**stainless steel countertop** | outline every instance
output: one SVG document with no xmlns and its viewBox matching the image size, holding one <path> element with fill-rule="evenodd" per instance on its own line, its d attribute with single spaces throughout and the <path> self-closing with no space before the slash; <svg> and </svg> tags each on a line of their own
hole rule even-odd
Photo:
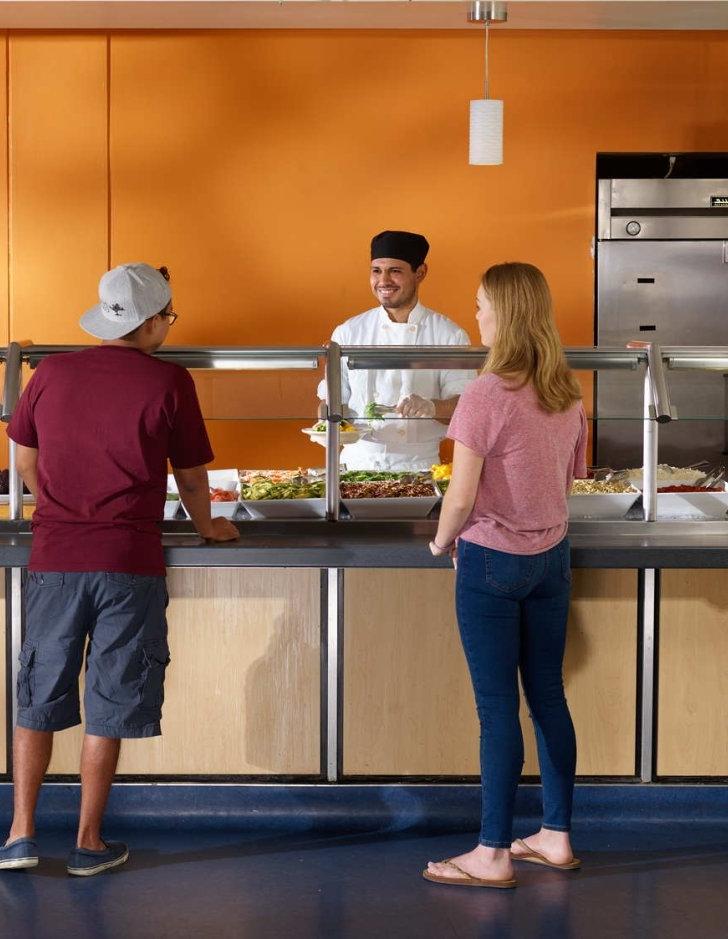
<svg viewBox="0 0 728 939">
<path fill-rule="evenodd" d="M 172 567 L 308 567 L 449 568 L 449 559 L 434 559 L 426 548 L 436 529 L 436 521 L 370 521 L 344 520 L 334 523 L 316 520 L 292 520 L 288 521 L 243 521 L 236 523 L 242 536 L 238 542 L 219 544 L 205 543 L 192 530 L 189 522 L 166 522 L 163 527 L 163 542 L 167 564 Z M 637 521 L 573 520 L 569 529 L 573 566 L 577 568 L 728 568 L 728 521 L 660 521 L 653 523 Z M 27 564 L 32 537 L 29 522 L 0 522 L 0 560 L 3 567 L 21 567 Z"/>
</svg>

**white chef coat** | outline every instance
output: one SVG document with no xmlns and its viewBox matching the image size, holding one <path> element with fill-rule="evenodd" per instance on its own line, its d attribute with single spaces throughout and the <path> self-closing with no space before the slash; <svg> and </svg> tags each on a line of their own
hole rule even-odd
<svg viewBox="0 0 728 939">
<path fill-rule="evenodd" d="M 439 442 L 446 434 L 447 426 L 433 419 L 390 420 L 375 422 L 373 427 L 365 421 L 356 422 L 363 439 L 342 449 L 341 461 L 350 469 L 424 470 L 439 461 Z M 428 399 L 446 399 L 458 396 L 477 375 L 473 370 L 432 370 L 416 369 L 402 370 L 348 369 L 345 357 L 342 361 L 342 402 L 356 418 L 363 418 L 365 406 L 371 402 L 394 407 L 405 397 L 416 394 Z M 393 322 L 381 305 L 345 321 L 333 331 L 332 340 L 343 346 L 360 345 L 370 346 L 405 345 L 471 345 L 467 333 L 450 320 L 418 303 L 410 313 L 406 323 Z M 318 398 L 326 400 L 326 384 L 323 380 L 318 387 Z"/>
</svg>

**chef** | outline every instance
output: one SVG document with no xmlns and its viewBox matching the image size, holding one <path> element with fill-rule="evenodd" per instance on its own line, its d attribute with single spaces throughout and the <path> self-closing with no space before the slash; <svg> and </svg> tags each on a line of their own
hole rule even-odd
<svg viewBox="0 0 728 939">
<path fill-rule="evenodd" d="M 362 436 L 360 441 L 342 448 L 341 461 L 349 469 L 424 471 L 439 460 L 439 446 L 460 394 L 477 373 L 469 370 L 400 370 L 348 369 L 345 357 L 342 361 L 342 401 L 345 417 L 356 422 Z M 418 299 L 419 288 L 427 273 L 426 257 L 430 246 L 423 235 L 405 231 L 382 231 L 371 240 L 370 286 L 380 305 L 347 320 L 333 331 L 332 340 L 343 346 L 471 345 L 466 332 L 444 316 L 424 306 Z M 374 403 L 392 411 L 379 420 L 366 421 L 365 408 Z M 323 380 L 318 387 L 319 399 L 326 400 L 326 384 Z"/>
</svg>

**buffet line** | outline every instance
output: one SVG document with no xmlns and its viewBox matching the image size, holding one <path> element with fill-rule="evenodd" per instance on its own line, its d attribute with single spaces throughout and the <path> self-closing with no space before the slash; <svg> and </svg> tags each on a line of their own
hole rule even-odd
<svg viewBox="0 0 728 939">
<path fill-rule="evenodd" d="M 449 558 L 433 558 L 425 546 L 434 533 L 436 513 L 450 479 L 451 465 L 435 463 L 427 473 L 350 470 L 337 459 L 341 449 L 363 425 L 344 414 L 341 398 L 341 359 L 346 357 L 348 369 L 478 368 L 488 351 L 478 347 L 340 347 L 331 342 L 327 347 L 285 349 L 203 348 L 162 348 L 159 357 L 192 369 L 316 369 L 326 364 L 327 412 L 304 432 L 325 448 L 324 468 L 260 468 L 213 470 L 209 476 L 212 510 L 238 522 L 243 536 L 238 542 L 210 545 L 198 539 L 185 515 L 173 477 L 169 478 L 163 533 L 166 561 L 170 567 L 301 567 L 321 569 L 322 675 L 323 727 L 325 776 L 330 782 L 339 778 L 341 757 L 341 646 L 344 634 L 344 570 L 348 568 L 451 568 Z M 663 465 L 658 462 L 659 426 L 677 418 L 670 404 L 667 373 L 672 368 L 728 370 L 728 349 L 661 349 L 654 344 L 631 349 L 566 349 L 568 362 L 577 370 L 621 369 L 644 372 L 642 466 L 594 469 L 590 479 L 576 481 L 568 498 L 573 567 L 630 568 L 639 569 L 639 727 L 639 775 L 644 782 L 654 778 L 655 671 L 660 567 L 728 567 L 728 494 L 720 467 Z M 22 630 L 22 578 L 31 542 L 30 523 L 23 519 L 23 495 L 11 445 L 7 479 L 9 520 L 0 524 L 0 555 L 6 570 L 9 634 L 8 663 L 10 687 L 14 687 Z M 0 353 L 5 369 L 2 418 L 8 421 L 20 394 L 22 365 L 36 366 L 45 356 L 73 350 L 67 346 L 24 346 L 13 343 Z M 370 412 L 362 421 L 386 419 L 386 415 Z"/>
</svg>

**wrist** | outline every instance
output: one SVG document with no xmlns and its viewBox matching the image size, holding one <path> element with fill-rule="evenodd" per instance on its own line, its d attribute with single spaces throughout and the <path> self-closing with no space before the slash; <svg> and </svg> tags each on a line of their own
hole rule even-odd
<svg viewBox="0 0 728 939">
<path fill-rule="evenodd" d="M 451 548 L 452 548 L 456 541 L 452 541 L 445 546 L 440 545 L 436 539 L 437 538 L 433 538 L 431 544 L 439 551 L 443 553 L 447 552 Z"/>
</svg>

